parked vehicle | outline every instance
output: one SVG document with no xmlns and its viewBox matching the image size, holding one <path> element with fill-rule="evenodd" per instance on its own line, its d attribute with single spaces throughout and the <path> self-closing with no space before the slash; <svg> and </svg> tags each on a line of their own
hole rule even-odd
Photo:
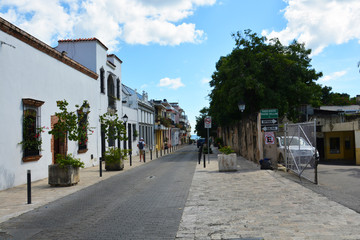
<svg viewBox="0 0 360 240">
<path fill-rule="evenodd" d="M 205 142 L 205 138 L 199 138 L 197 141 L 197 146 L 198 148 L 204 144 Z"/>
<path fill-rule="evenodd" d="M 288 147 L 290 151 L 289 155 L 292 155 L 288 157 L 292 157 L 300 164 L 306 164 L 310 163 L 313 167 L 314 162 L 312 158 L 316 159 L 319 155 L 319 152 L 317 151 L 315 147 L 311 146 L 304 138 L 295 136 L 287 136 L 286 139 L 286 147 Z M 286 137 L 282 136 L 276 138 L 277 142 L 277 149 L 278 163 L 283 164 L 285 164 L 285 138 Z"/>
</svg>

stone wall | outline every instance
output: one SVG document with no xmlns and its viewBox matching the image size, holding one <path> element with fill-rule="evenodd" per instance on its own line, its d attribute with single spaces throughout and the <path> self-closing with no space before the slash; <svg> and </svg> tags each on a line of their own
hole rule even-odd
<svg viewBox="0 0 360 240">
<path fill-rule="evenodd" d="M 218 136 L 223 139 L 225 145 L 229 146 L 235 150 L 237 154 L 243 157 L 256 163 L 258 163 L 261 158 L 262 160 L 262 135 L 260 127 L 260 119 L 259 114 L 254 114 L 249 116 L 245 117 L 241 120 L 229 126 L 223 127 L 218 127 Z"/>
</svg>

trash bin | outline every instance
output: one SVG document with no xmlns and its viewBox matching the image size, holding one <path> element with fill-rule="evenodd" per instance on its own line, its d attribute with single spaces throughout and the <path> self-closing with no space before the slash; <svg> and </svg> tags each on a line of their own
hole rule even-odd
<svg viewBox="0 0 360 240">
<path fill-rule="evenodd" d="M 272 169 L 271 159 L 269 158 L 263 158 L 265 159 L 261 159 L 260 162 L 259 160 L 261 168 L 260 169 L 268 170 L 272 170 L 273 168 Z"/>
</svg>

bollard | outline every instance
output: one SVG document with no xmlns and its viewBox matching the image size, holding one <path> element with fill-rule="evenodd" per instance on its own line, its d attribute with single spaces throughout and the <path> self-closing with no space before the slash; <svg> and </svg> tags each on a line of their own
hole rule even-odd
<svg viewBox="0 0 360 240">
<path fill-rule="evenodd" d="M 202 150 L 202 146 L 200 146 L 198 153 L 198 164 L 201 164 L 201 158 Z"/>
<path fill-rule="evenodd" d="M 31 204 L 31 170 L 27 170 L 27 198 L 28 204 Z"/>
<path fill-rule="evenodd" d="M 99 160 L 99 167 L 100 177 L 102 177 L 102 157 L 100 157 Z"/>
<path fill-rule="evenodd" d="M 203 155 L 204 168 L 206 168 L 206 163 L 205 154 L 203 154 Z"/>
<path fill-rule="evenodd" d="M 156 158 L 158 158 L 158 149 L 156 149 Z"/>
<path fill-rule="evenodd" d="M 130 166 L 132 166 L 132 152 L 130 150 L 129 155 Z"/>
<path fill-rule="evenodd" d="M 150 160 L 152 160 L 152 149 L 150 149 Z"/>
<path fill-rule="evenodd" d="M 144 149 L 144 151 L 143 158 L 145 164 L 146 160 L 146 153 Z"/>
</svg>

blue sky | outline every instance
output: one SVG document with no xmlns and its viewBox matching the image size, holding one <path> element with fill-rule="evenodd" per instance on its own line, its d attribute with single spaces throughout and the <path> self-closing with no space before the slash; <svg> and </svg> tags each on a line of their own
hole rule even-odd
<svg viewBox="0 0 360 240">
<path fill-rule="evenodd" d="M 360 93 L 359 82 L 360 76 L 357 64 L 360 59 L 360 14 L 360 2 L 356 0 L 250 0 L 90 0 L 85 1 L 79 0 L 0 0 L 0 16 L 55 48 L 58 39 L 98 37 L 109 49 L 109 53 L 115 53 L 122 61 L 122 82 L 139 92 L 147 91 L 150 99 L 166 99 L 171 102 L 178 102 L 188 116 L 193 129 L 195 125 L 195 117 L 199 115 L 199 110 L 208 105 L 208 95 L 211 90 L 208 83 L 215 69 L 215 65 L 219 58 L 230 53 L 234 46 L 234 41 L 230 34 L 247 29 L 270 38 L 277 37 L 286 45 L 294 39 L 304 43 L 313 50 L 312 59 L 312 66 L 325 75 L 317 83 L 332 87 L 334 92 L 347 93 L 352 97 Z"/>
</svg>

